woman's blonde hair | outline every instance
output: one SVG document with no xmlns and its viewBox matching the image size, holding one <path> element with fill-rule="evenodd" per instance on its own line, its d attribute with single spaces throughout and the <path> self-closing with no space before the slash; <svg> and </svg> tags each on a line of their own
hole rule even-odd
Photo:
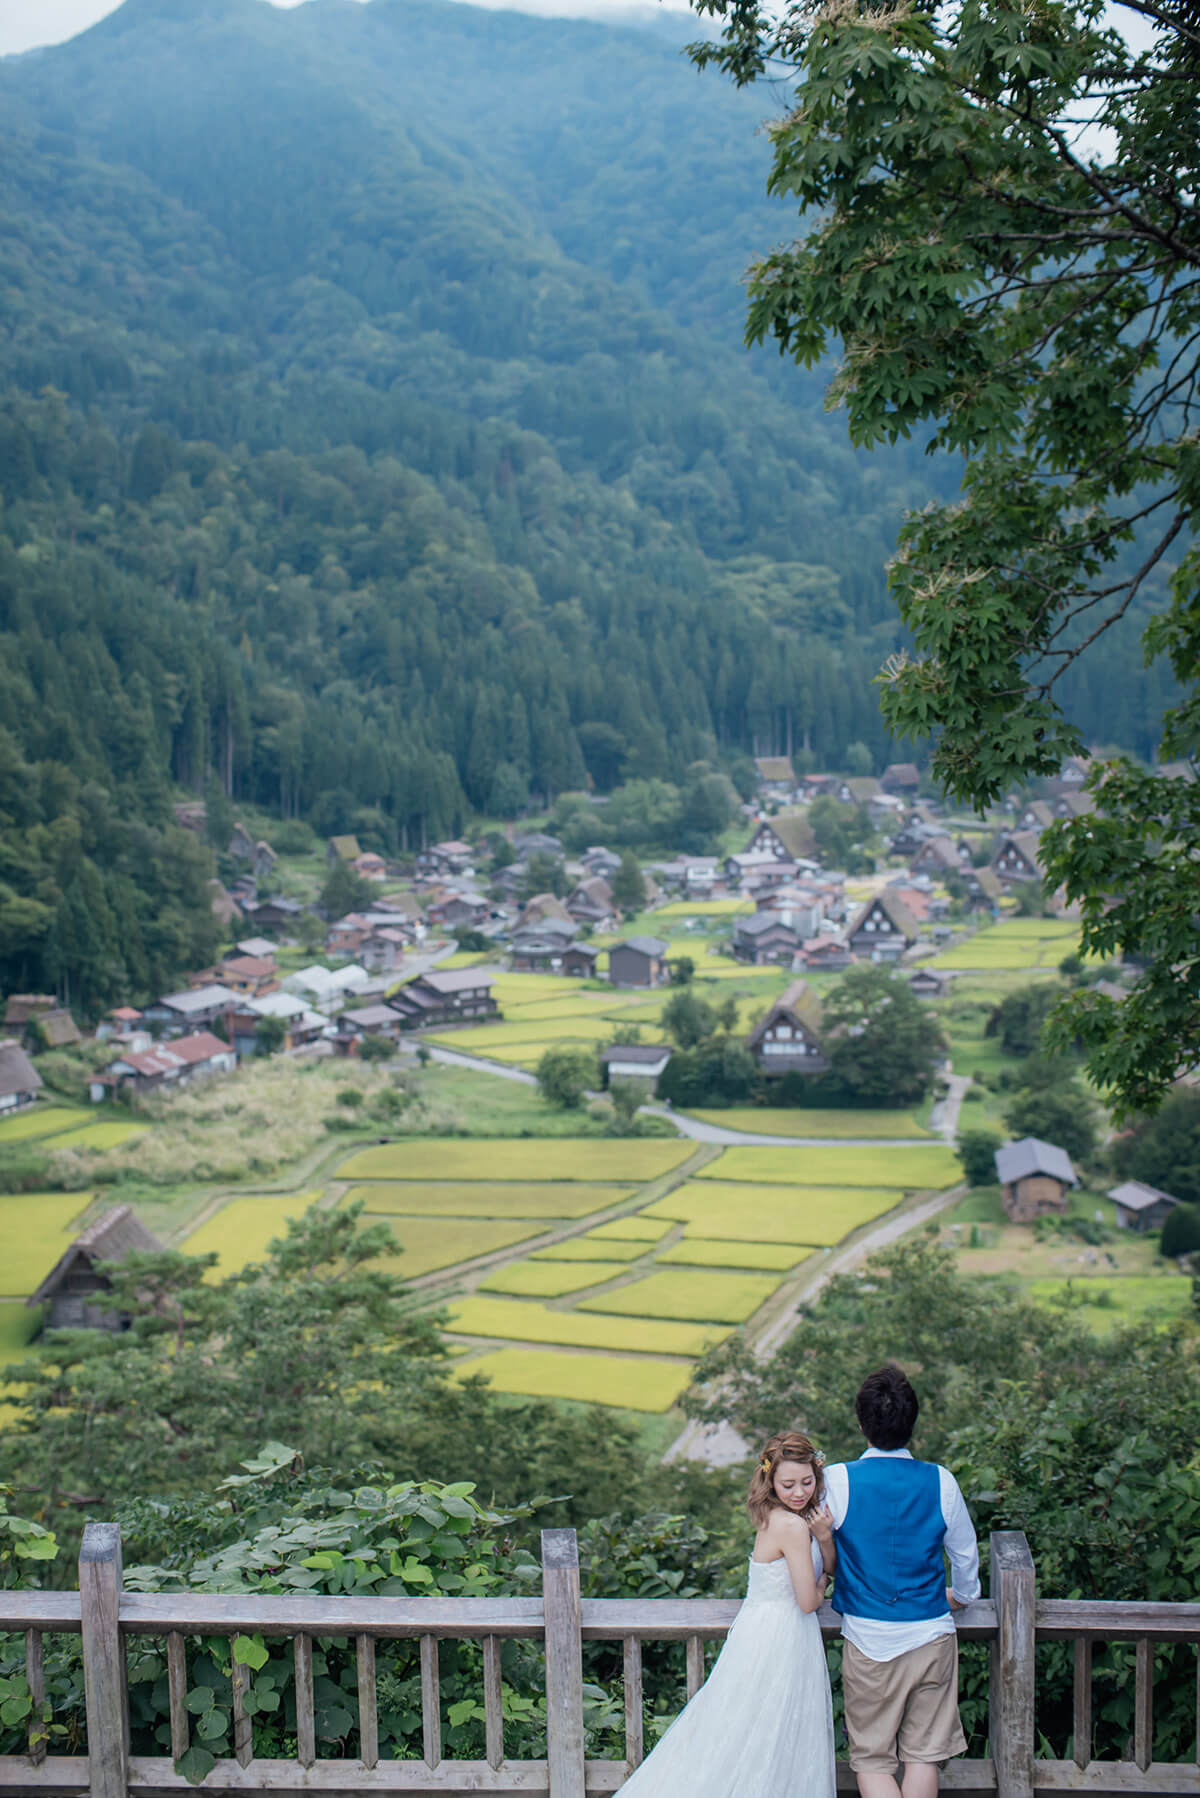
<svg viewBox="0 0 1200 1798">
<path fill-rule="evenodd" d="M 791 1431 L 771 1436 L 762 1449 L 747 1493 L 747 1507 L 756 1525 L 761 1528 L 774 1508 L 784 1508 L 774 1489 L 774 1475 L 781 1462 L 794 1462 L 812 1467 L 816 1481 L 812 1497 L 799 1515 L 806 1517 L 819 1508 L 824 1499 L 823 1460 L 808 1437 L 799 1432 Z"/>
</svg>

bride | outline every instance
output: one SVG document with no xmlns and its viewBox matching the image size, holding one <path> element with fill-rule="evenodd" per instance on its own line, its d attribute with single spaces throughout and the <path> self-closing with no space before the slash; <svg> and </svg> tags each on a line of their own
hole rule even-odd
<svg viewBox="0 0 1200 1798">
<path fill-rule="evenodd" d="M 622 1798 L 774 1798 L 783 1778 L 790 1798 L 835 1798 L 835 1773 L 830 1687 L 817 1613 L 835 1560 L 830 1519 L 822 1506 L 824 1492 L 820 1457 L 806 1436 L 791 1432 L 774 1436 L 765 1444 L 746 1499 L 757 1528 L 749 1569 L 747 1595 L 708 1679 L 636 1772 L 619 1789 Z"/>
</svg>

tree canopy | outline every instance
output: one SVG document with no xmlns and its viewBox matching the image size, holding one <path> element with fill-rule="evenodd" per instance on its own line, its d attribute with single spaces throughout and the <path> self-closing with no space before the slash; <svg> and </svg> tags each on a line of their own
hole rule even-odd
<svg viewBox="0 0 1200 1798">
<path fill-rule="evenodd" d="M 740 86 L 782 69 L 795 83 L 788 110 L 772 126 L 771 190 L 810 210 L 807 236 L 762 258 L 752 270 L 747 334 L 812 367 L 837 340 L 843 355 L 830 390 L 859 446 L 895 441 L 927 428 L 929 445 L 964 459 L 962 494 L 909 515 L 902 528 L 890 585 L 912 643 L 885 663 L 883 714 L 901 735 L 933 737 L 933 771 L 950 793 L 981 808 L 1029 777 L 1052 775 L 1085 741 L 1067 701 L 1106 638 L 1164 659 L 1179 684 L 1160 736 L 1164 757 L 1192 757 L 1200 718 L 1200 560 L 1191 544 L 1200 503 L 1196 377 L 1200 319 L 1197 94 L 1200 87 L 1200 31 L 1188 10 L 1137 0 L 1066 0 L 1040 7 L 985 3 L 766 7 L 757 0 L 693 0 L 697 10 L 721 19 L 720 38 L 692 46 L 694 60 L 724 68 Z M 1083 1039 L 1093 1069 L 1126 1107 L 1153 1102 L 1200 1045 L 1194 916 L 1200 903 L 1200 791 L 1119 760 L 1091 777 L 1099 816 L 1057 825 L 1042 838 L 1048 878 L 1082 903 L 1084 946 L 1142 952 L 1150 968 L 1127 1007 L 1086 992 L 1070 999 L 1059 1030 Z"/>
</svg>

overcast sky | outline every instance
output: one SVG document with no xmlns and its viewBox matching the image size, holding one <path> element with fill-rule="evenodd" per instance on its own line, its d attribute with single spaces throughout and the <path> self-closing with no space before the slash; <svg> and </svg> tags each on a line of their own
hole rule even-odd
<svg viewBox="0 0 1200 1798">
<path fill-rule="evenodd" d="M 0 0 L 0 56 L 66 40 L 116 9 L 119 0 Z M 615 17 L 630 10 L 630 0 L 473 0 L 473 3 L 557 16 Z M 658 0 L 674 9 L 687 10 L 683 0 Z M 273 4 L 288 6 L 299 4 L 303 0 L 270 0 Z"/>
</svg>

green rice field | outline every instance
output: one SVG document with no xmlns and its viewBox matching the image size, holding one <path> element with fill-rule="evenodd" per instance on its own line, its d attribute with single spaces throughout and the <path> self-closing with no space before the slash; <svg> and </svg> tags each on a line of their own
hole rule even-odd
<svg viewBox="0 0 1200 1798">
<path fill-rule="evenodd" d="M 77 1127 L 87 1122 L 91 1114 L 86 1108 L 36 1105 L 0 1120 L 0 1149 L 7 1144 L 51 1136 Z"/>
<path fill-rule="evenodd" d="M 662 1360 L 649 1355 L 627 1356 L 510 1347 L 498 1349 L 464 1361 L 455 1371 L 460 1380 L 483 1374 L 498 1392 L 617 1406 L 648 1412 L 666 1412 L 678 1400 L 691 1382 L 691 1367 L 687 1362 Z"/>
<path fill-rule="evenodd" d="M 695 1152 L 692 1142 L 648 1139 L 612 1140 L 562 1138 L 558 1139 L 415 1139 L 364 1149 L 351 1156 L 338 1170 L 339 1178 L 356 1180 L 558 1181 L 645 1182 L 672 1171 Z"/>
<path fill-rule="evenodd" d="M 767 1184 L 755 1186 L 696 1180 L 685 1183 L 651 1206 L 648 1215 L 685 1224 L 685 1236 L 736 1242 L 776 1242 L 812 1247 L 830 1246 L 866 1222 L 891 1210 L 901 1197 L 896 1189 L 785 1187 Z"/>
<path fill-rule="evenodd" d="M 731 897 L 704 900 L 684 900 L 657 907 L 652 915 L 655 920 L 673 920 L 691 917 L 702 918 L 706 917 L 729 918 L 734 916 L 752 914 L 755 909 L 753 900 L 741 900 Z"/>
<path fill-rule="evenodd" d="M 0 1240 L 4 1245 L 3 1268 L 0 1272 L 0 1285 L 6 1296 L 23 1297 L 35 1291 L 79 1233 L 81 1216 L 92 1203 L 92 1192 L 49 1192 L 0 1195 Z"/>
<path fill-rule="evenodd" d="M 585 1315 L 577 1311 L 555 1310 L 532 1301 L 487 1297 L 472 1297 L 451 1305 L 449 1329 L 459 1334 L 524 1342 L 557 1343 L 572 1347 L 607 1349 L 633 1353 L 697 1356 L 730 1333 L 724 1328 L 664 1320 Z"/>
<path fill-rule="evenodd" d="M 752 1107 L 732 1107 L 726 1110 L 697 1110 L 687 1115 L 733 1130 L 756 1134 L 813 1138 L 848 1138 L 929 1139 L 931 1133 L 908 1111 Z M 762 1006 L 751 1007 L 755 1014 L 761 1014 Z"/>
<path fill-rule="evenodd" d="M 593 1185 L 582 1182 L 490 1182 L 420 1181 L 392 1182 L 378 1181 L 354 1186 L 346 1195 L 347 1201 L 361 1199 L 372 1212 L 393 1215 L 455 1216 L 489 1218 L 550 1218 L 573 1219 L 612 1207 L 631 1197 L 637 1188 L 631 1185 Z"/>
<path fill-rule="evenodd" d="M 102 1121 L 85 1125 L 54 1136 L 51 1145 L 54 1149 L 70 1148 L 100 1151 L 117 1147 L 146 1133 L 148 1126 L 116 1121 Z"/>
<path fill-rule="evenodd" d="M 486 1276 L 476 1290 L 483 1292 L 500 1292 L 518 1296 L 552 1298 L 601 1285 L 628 1270 L 623 1261 L 562 1261 L 531 1259 L 509 1263 Z"/>
<path fill-rule="evenodd" d="M 925 964 L 936 969 L 978 969 L 987 971 L 1010 969 L 1055 969 L 1064 957 L 1078 951 L 1079 924 L 1064 920 L 1013 919 L 982 928 L 974 936 L 949 948 Z"/>
<path fill-rule="evenodd" d="M 577 1310 L 635 1317 L 647 1317 L 735 1324 L 745 1322 L 780 1285 L 779 1277 L 762 1273 L 672 1268 L 647 1274 L 611 1291 L 581 1300 Z"/>
<path fill-rule="evenodd" d="M 719 1158 L 698 1170 L 696 1178 L 743 1182 L 833 1186 L 889 1187 L 900 1190 L 938 1190 L 959 1182 L 962 1170 L 952 1148 L 933 1144 L 899 1148 L 880 1148 L 838 1145 L 813 1147 L 755 1146 L 726 1148 Z"/>
<path fill-rule="evenodd" d="M 1047 1306 L 1065 1303 L 1077 1309 L 1078 1318 L 1098 1333 L 1106 1333 L 1139 1320 L 1166 1326 L 1185 1317 L 1190 1310 L 1192 1281 L 1189 1276 L 1165 1275 L 1088 1275 L 1075 1278 L 1034 1278 L 1025 1287 L 1034 1302 Z"/>
<path fill-rule="evenodd" d="M 498 1221 L 421 1217 L 385 1218 L 363 1215 L 363 1227 L 380 1222 L 391 1223 L 397 1245 L 395 1252 L 383 1256 L 372 1265 L 408 1280 L 514 1246 L 544 1233 L 546 1225 L 535 1220 Z"/>
</svg>

